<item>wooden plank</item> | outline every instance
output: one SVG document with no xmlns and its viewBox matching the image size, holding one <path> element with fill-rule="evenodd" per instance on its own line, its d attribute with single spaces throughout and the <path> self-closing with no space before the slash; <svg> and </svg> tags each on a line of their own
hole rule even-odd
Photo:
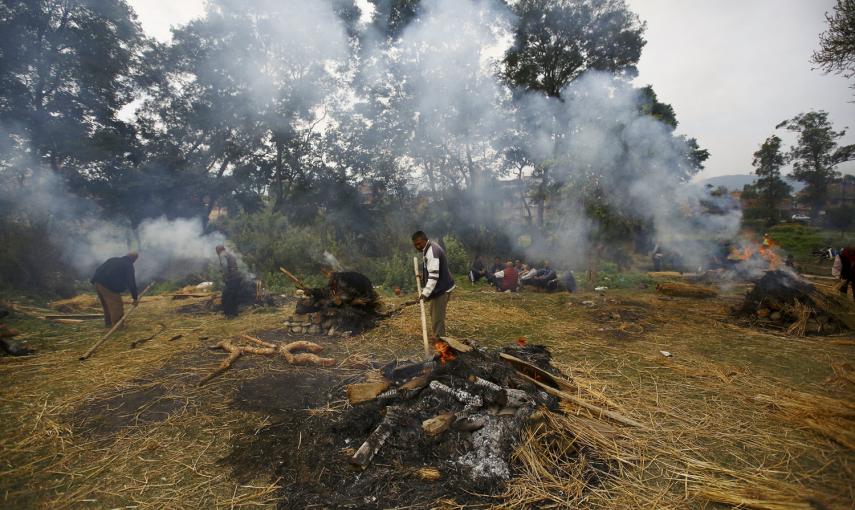
<svg viewBox="0 0 855 510">
<path fill-rule="evenodd" d="M 364 383 L 351 384 L 347 386 L 347 393 L 348 399 L 351 404 L 356 404 L 366 402 L 373 400 L 383 392 L 387 390 L 390 385 L 390 381 L 386 380 Z"/>
</svg>

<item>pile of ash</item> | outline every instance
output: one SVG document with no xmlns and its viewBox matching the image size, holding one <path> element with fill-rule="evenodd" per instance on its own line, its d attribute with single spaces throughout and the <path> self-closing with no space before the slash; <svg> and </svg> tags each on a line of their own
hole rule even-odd
<svg viewBox="0 0 855 510">
<path fill-rule="evenodd" d="M 826 335 L 839 333 L 855 329 L 855 305 L 833 289 L 816 286 L 790 271 L 784 270 L 766 271 L 756 283 L 754 287 L 747 295 L 742 305 L 735 310 L 736 316 L 749 318 L 755 326 L 782 330 L 799 336 L 810 335 Z"/>
</svg>

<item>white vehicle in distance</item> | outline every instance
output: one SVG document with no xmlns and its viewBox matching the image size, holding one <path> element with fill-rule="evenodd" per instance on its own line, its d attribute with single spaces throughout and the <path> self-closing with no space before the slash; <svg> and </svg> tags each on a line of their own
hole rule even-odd
<svg viewBox="0 0 855 510">
<path fill-rule="evenodd" d="M 811 218 L 807 215 L 801 214 L 795 214 L 790 218 L 794 221 L 809 221 L 810 219 Z"/>
</svg>

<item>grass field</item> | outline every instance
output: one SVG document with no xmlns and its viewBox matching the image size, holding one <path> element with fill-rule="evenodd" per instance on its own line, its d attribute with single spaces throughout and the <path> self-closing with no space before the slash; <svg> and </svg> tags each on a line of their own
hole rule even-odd
<svg viewBox="0 0 855 510">
<path fill-rule="evenodd" d="M 495 508 L 741 508 L 784 509 L 851 508 L 855 505 L 855 377 L 852 370 L 855 338 L 792 338 L 741 327 L 730 318 L 728 308 L 740 300 L 744 287 L 712 300 L 665 298 L 650 290 L 631 289 L 584 294 L 497 293 L 484 286 L 461 283 L 449 306 L 449 333 L 494 347 L 516 343 L 520 337 L 549 347 L 556 363 L 577 384 L 579 396 L 616 409 L 646 426 L 646 430 L 603 425 L 597 449 L 619 467 L 598 486 L 571 485 L 572 473 L 552 479 L 533 467 L 531 442 L 520 447 L 515 477 L 494 501 Z M 341 387 L 312 407 L 276 399 L 277 382 L 322 369 L 286 366 L 274 358 L 239 359 L 234 368 L 201 389 L 196 383 L 225 357 L 207 348 L 218 340 L 242 333 L 285 339 L 278 327 L 291 310 L 255 310 L 230 321 L 218 315 L 178 313 L 190 301 L 154 296 L 145 298 L 129 327 L 111 339 L 86 363 L 76 359 L 104 332 L 97 320 L 67 326 L 19 315 L 10 323 L 39 354 L 27 358 L 0 358 L 0 427 L 0 502 L 7 508 L 288 508 L 288 494 L 310 478 L 324 478 L 322 466 L 311 465 L 311 448 L 299 450 L 309 460 L 305 472 L 290 475 L 274 469 L 280 446 L 267 448 L 273 452 L 238 464 L 231 461 L 247 445 L 262 441 L 271 423 L 293 416 L 324 420 L 348 406 Z M 411 307 L 363 336 L 318 340 L 339 363 L 328 374 L 358 377 L 367 362 L 419 356 L 422 349 L 417 311 Z M 571 437 L 598 418 L 568 404 L 563 418 L 553 423 Z M 432 504 L 401 501 L 400 508 L 456 508 L 453 493 Z M 128 344 L 153 333 L 159 333 L 133 350 Z"/>
<path fill-rule="evenodd" d="M 840 248 L 847 246 L 855 246 L 855 232 L 843 232 L 826 230 L 804 224 L 794 223 L 787 223 L 774 226 L 767 230 L 773 239 L 786 251 L 793 254 L 797 264 L 806 272 L 814 274 L 830 274 L 830 262 L 820 261 L 811 253 L 815 250 L 830 247 Z"/>
</svg>

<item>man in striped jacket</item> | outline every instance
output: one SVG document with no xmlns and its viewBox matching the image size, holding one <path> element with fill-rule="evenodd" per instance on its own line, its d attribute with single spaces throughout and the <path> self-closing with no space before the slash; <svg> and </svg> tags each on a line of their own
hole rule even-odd
<svg viewBox="0 0 855 510">
<path fill-rule="evenodd" d="M 418 231 L 412 235 L 413 244 L 416 249 L 422 252 L 423 258 L 422 279 L 423 285 L 422 293 L 418 299 L 428 301 L 430 311 L 433 336 L 438 337 L 445 335 L 445 323 L 446 311 L 451 292 L 455 287 L 453 278 L 450 272 L 445 252 L 437 243 L 430 241 L 424 231 Z"/>
</svg>

